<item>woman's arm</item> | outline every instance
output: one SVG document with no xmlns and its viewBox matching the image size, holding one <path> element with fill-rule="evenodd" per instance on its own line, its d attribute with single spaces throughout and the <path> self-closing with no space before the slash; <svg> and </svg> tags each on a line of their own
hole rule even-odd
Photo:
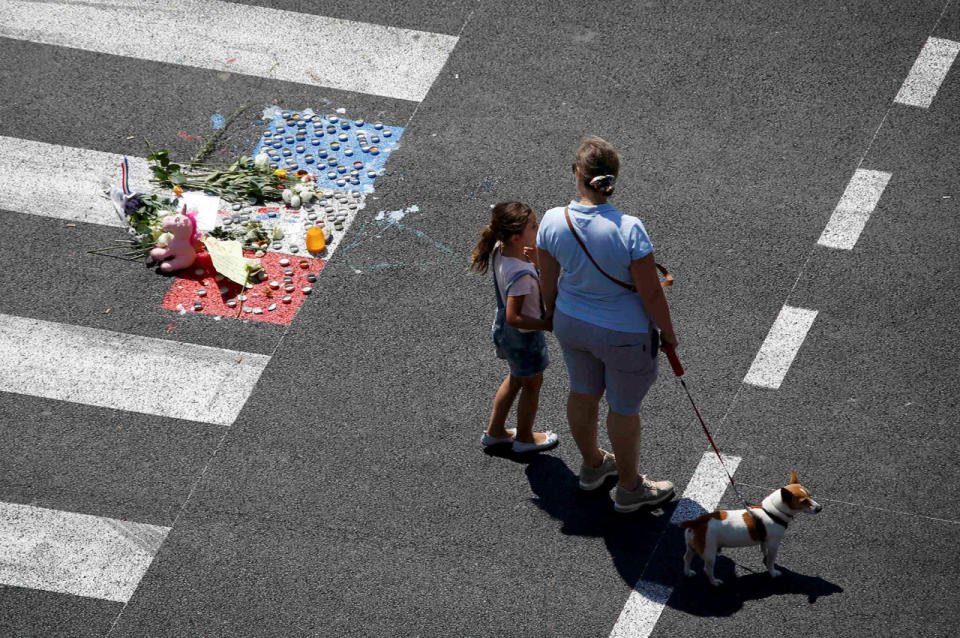
<svg viewBox="0 0 960 638">
<path fill-rule="evenodd" d="M 540 280 L 541 296 L 544 302 L 546 313 L 545 317 L 551 320 L 554 314 L 558 288 L 558 283 L 561 267 L 559 263 L 550 253 L 543 249 L 538 250 L 540 266 Z"/>
<path fill-rule="evenodd" d="M 530 330 L 539 330 L 552 331 L 552 319 L 535 319 L 521 314 L 522 305 L 526 295 L 519 296 L 508 296 L 507 299 L 505 319 L 508 325 L 515 328 Z"/>
<path fill-rule="evenodd" d="M 631 262 L 630 271 L 635 286 L 641 297 L 644 308 L 660 330 L 662 340 L 669 345 L 677 345 L 677 339 L 674 333 L 670 312 L 664 292 L 658 276 L 653 252 L 642 258 Z"/>
</svg>

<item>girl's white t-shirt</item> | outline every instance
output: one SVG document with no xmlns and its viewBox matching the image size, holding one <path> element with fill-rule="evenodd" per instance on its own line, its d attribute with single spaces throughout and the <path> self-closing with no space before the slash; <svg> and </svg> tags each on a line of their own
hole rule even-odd
<svg viewBox="0 0 960 638">
<path fill-rule="evenodd" d="M 532 263 L 520 259 L 502 256 L 501 245 L 498 241 L 494 248 L 493 255 L 493 268 L 501 294 L 504 292 L 506 283 L 519 271 L 528 271 L 533 276 L 524 276 L 519 278 L 510 289 L 507 296 L 525 296 L 521 309 L 521 314 L 534 319 L 542 319 L 539 282 L 536 278 L 536 269 Z M 522 332 L 534 332 L 534 330 L 516 329 Z M 506 303 L 506 299 L 502 300 Z"/>
</svg>

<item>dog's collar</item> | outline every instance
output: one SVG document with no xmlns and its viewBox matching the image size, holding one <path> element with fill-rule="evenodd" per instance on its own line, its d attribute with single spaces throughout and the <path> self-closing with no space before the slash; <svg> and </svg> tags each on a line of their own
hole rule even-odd
<svg viewBox="0 0 960 638">
<path fill-rule="evenodd" d="M 762 507 L 762 509 L 766 515 L 770 517 L 773 521 L 785 528 L 789 527 L 788 526 L 788 522 L 779 516 L 773 513 L 768 509 L 766 507 Z"/>
</svg>

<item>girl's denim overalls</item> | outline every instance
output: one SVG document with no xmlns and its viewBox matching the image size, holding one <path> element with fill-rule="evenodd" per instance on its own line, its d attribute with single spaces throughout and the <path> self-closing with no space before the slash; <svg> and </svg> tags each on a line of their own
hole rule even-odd
<svg viewBox="0 0 960 638">
<path fill-rule="evenodd" d="M 544 371 L 549 366 L 549 360 L 546 342 L 543 331 L 521 332 L 507 323 L 505 318 L 506 310 L 505 299 L 511 286 L 523 275 L 533 275 L 539 283 L 539 275 L 526 269 L 515 274 L 507 281 L 502 296 L 497 282 L 495 266 L 493 272 L 493 281 L 498 305 L 494 323 L 492 327 L 492 336 L 498 358 L 507 360 L 510 370 L 510 374 L 516 377 L 527 377 L 534 376 Z M 543 305 L 541 300 L 541 313 L 543 313 Z"/>
</svg>

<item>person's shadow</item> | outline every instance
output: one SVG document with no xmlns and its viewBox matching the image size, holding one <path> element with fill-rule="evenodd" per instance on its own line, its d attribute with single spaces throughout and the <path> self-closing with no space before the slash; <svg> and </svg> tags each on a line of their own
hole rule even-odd
<svg viewBox="0 0 960 638">
<path fill-rule="evenodd" d="M 603 538 L 617 571 L 628 586 L 635 587 L 641 578 L 654 585 L 670 587 L 674 590 L 667 603 L 670 607 L 699 616 L 728 616 L 739 610 L 745 601 L 785 594 L 804 594 L 812 604 L 820 597 L 842 592 L 842 588 L 819 577 L 802 575 L 781 567 L 782 576 L 774 580 L 764 570 L 737 578 L 733 561 L 721 555 L 716 561 L 715 575 L 725 581 L 721 587 L 711 587 L 702 572 L 702 562 L 697 558 L 693 564 L 698 576 L 685 579 L 682 573 L 682 558 L 685 546 L 682 529 L 668 522 L 678 508 L 683 508 L 683 519 L 695 517 L 704 511 L 690 499 L 673 500 L 658 510 L 643 509 L 635 513 L 619 514 L 614 511 L 608 492 L 615 484 L 613 477 L 602 488 L 589 492 L 578 489 L 578 478 L 560 458 L 548 455 L 515 455 L 510 452 L 501 452 L 496 455 L 527 463 L 526 474 L 535 495 L 534 504 L 562 523 L 561 532 L 565 534 Z"/>
</svg>

